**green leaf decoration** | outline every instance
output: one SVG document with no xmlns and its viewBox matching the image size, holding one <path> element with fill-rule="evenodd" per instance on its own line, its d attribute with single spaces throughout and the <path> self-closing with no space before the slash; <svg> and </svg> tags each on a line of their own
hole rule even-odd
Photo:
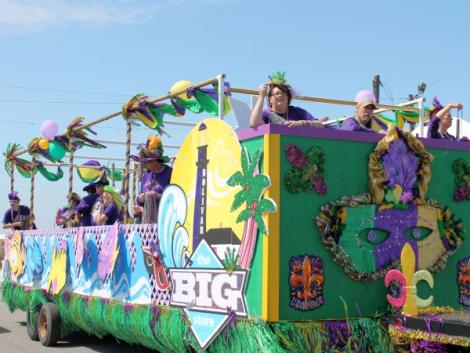
<svg viewBox="0 0 470 353">
<path fill-rule="evenodd" d="M 254 218 L 256 223 L 257 224 L 259 229 L 261 232 L 262 233 L 268 235 L 269 233 L 269 232 L 266 226 L 265 221 L 262 215 L 263 214 L 255 214 Z"/>
<path fill-rule="evenodd" d="M 247 203 L 251 204 L 252 203 L 260 200 L 263 194 L 265 189 L 269 187 L 271 183 L 269 179 L 266 175 L 260 174 L 258 174 L 252 178 L 252 180 L 248 186 L 247 186 L 249 189 L 247 197 Z"/>
<path fill-rule="evenodd" d="M 271 212 L 275 212 L 276 210 L 276 205 L 272 199 L 268 198 L 263 198 L 258 205 L 257 210 L 258 212 L 262 213 Z"/>
<path fill-rule="evenodd" d="M 242 148 L 241 160 L 242 174 L 246 177 L 250 177 L 253 176 L 248 173 L 249 169 L 249 160 L 248 151 L 244 148 L 243 150 Z"/>
<path fill-rule="evenodd" d="M 258 150 L 251 156 L 249 155 L 247 149 L 243 148 L 241 152 L 241 167 L 242 171 L 235 172 L 227 181 L 228 185 L 234 187 L 243 187 L 234 197 L 231 209 L 231 212 L 235 211 L 245 203 L 245 209 L 241 211 L 237 218 L 237 222 L 245 221 L 252 216 L 262 233 L 267 234 L 267 228 L 263 216 L 264 213 L 276 211 L 276 203 L 271 199 L 267 198 L 263 198 L 264 191 L 272 185 L 268 176 L 263 174 L 258 174 L 257 168 L 262 154 L 262 150 Z"/>
<path fill-rule="evenodd" d="M 239 208 L 246 200 L 246 192 L 243 190 L 242 190 L 236 194 L 234 198 L 234 200 L 231 207 L 231 212 L 232 212 Z"/>
<path fill-rule="evenodd" d="M 260 158 L 262 153 L 261 148 L 254 153 L 254 154 L 251 159 L 250 165 L 247 172 L 248 175 L 254 175 L 256 167 L 258 166 Z"/>
<path fill-rule="evenodd" d="M 243 174 L 239 171 L 238 171 L 232 175 L 227 181 L 227 185 L 234 187 L 240 185 L 242 181 L 243 177 Z"/>
<path fill-rule="evenodd" d="M 238 223 L 247 220 L 251 215 L 251 209 L 247 208 L 241 212 L 237 218 L 236 223 Z"/>
</svg>

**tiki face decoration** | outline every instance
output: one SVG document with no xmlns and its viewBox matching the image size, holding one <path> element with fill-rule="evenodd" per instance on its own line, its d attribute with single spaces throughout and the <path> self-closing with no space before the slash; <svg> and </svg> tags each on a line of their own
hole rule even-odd
<svg viewBox="0 0 470 353">
<path fill-rule="evenodd" d="M 417 269 L 438 270 L 444 266 L 447 256 L 458 248 L 462 240 L 463 229 L 460 221 L 455 219 L 449 209 L 424 198 L 431 175 L 430 170 L 431 156 L 420 142 L 411 135 L 392 127 L 377 145 L 369 160 L 369 193 L 353 196 L 347 196 L 323 206 L 316 222 L 324 243 L 329 251 L 333 253 L 335 261 L 340 264 L 351 277 L 362 280 L 376 279 L 382 276 L 391 268 L 396 267 L 399 262 L 401 249 L 405 243 L 409 243 L 415 252 Z"/>
</svg>

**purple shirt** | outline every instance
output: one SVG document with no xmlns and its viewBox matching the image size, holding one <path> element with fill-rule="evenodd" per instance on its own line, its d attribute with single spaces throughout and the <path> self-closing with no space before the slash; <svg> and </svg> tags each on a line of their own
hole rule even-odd
<svg viewBox="0 0 470 353">
<path fill-rule="evenodd" d="M 440 118 L 436 116 L 434 117 L 433 117 L 428 127 L 427 138 L 441 139 L 455 141 L 456 139 L 454 136 L 448 133 L 442 134 L 439 131 Z"/>
<path fill-rule="evenodd" d="M 107 206 L 106 205 L 103 212 L 107 217 L 106 225 L 112 225 L 117 221 L 122 221 L 122 214 L 115 204 L 111 204 Z"/>
<path fill-rule="evenodd" d="M 151 191 L 162 193 L 164 187 L 168 185 L 170 182 L 172 172 L 172 168 L 166 165 L 165 164 L 163 170 L 158 173 L 154 173 L 150 171 L 145 173 L 142 179 L 140 193 L 143 193 Z M 137 201 L 138 205 L 143 206 L 143 202 Z"/>
<path fill-rule="evenodd" d="M 306 120 L 318 120 L 313 116 L 309 113 L 309 112 L 302 108 L 289 105 L 288 108 L 287 114 L 276 114 L 287 120 L 293 121 Z M 271 111 L 268 107 L 267 109 L 263 110 L 263 120 L 266 124 L 271 122 Z"/>
<path fill-rule="evenodd" d="M 80 226 L 90 226 L 92 225 L 91 220 L 91 213 L 92 207 L 99 196 L 98 194 L 91 194 L 86 196 L 81 199 L 79 205 L 75 208 L 75 212 L 81 215 L 80 222 Z"/>
<path fill-rule="evenodd" d="M 371 132 L 375 132 L 372 128 L 365 126 L 361 125 L 357 120 L 355 117 L 348 117 L 348 118 L 344 120 L 341 126 L 341 130 L 350 131 L 356 131 Z"/>
<path fill-rule="evenodd" d="M 3 224 L 15 223 L 18 222 L 22 221 L 27 217 L 30 215 L 30 210 L 27 206 L 21 205 L 19 205 L 19 209 L 16 213 L 14 210 L 13 212 L 11 208 L 6 211 L 3 218 Z M 18 227 L 14 227 L 15 230 L 19 230 L 22 228 Z M 33 224 L 33 228 L 34 230 L 34 226 Z"/>
</svg>

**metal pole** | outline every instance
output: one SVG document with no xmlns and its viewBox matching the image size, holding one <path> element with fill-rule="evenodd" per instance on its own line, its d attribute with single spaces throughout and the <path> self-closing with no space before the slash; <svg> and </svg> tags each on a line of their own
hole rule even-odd
<svg viewBox="0 0 470 353">
<path fill-rule="evenodd" d="M 130 162 L 131 140 L 132 125 L 130 120 L 127 120 L 126 141 L 126 154 L 125 169 L 125 173 L 123 181 L 123 185 L 125 194 L 124 216 L 124 223 L 128 222 L 129 199 L 129 184 Z"/>
<path fill-rule="evenodd" d="M 376 98 L 376 103 L 379 103 L 380 87 L 380 83 L 381 83 L 380 79 L 380 75 L 375 75 L 372 82 L 373 88 L 373 92 Z"/>
<path fill-rule="evenodd" d="M 224 78 L 225 76 L 226 75 L 222 74 L 217 76 L 218 84 L 218 113 L 219 119 L 223 120 L 224 116 Z"/>
<path fill-rule="evenodd" d="M 114 176 L 115 170 L 115 163 L 112 163 L 111 175 L 112 185 L 113 189 L 115 186 L 115 180 Z"/>
<path fill-rule="evenodd" d="M 422 98 L 420 98 L 418 102 L 419 116 L 419 137 L 424 137 L 424 105 L 423 103 L 424 99 Z"/>
</svg>

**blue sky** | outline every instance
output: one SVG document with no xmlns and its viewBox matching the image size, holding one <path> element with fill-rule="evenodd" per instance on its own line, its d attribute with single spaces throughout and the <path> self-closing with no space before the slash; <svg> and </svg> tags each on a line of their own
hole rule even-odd
<svg viewBox="0 0 470 353">
<path fill-rule="evenodd" d="M 425 96 L 430 99 L 436 94 L 444 102 L 459 100 L 466 106 L 470 101 L 467 85 L 470 75 L 470 25 L 468 20 L 469 6 L 466 1 L 445 2 L 441 1 L 253 1 L 231 0 L 0 0 L 0 41 L 2 45 L 0 60 L 0 149 L 5 152 L 8 142 L 17 142 L 24 146 L 34 137 L 40 135 L 40 124 L 47 119 L 54 119 L 62 132 L 69 121 L 78 116 L 84 116 L 89 121 L 118 110 L 127 99 L 137 93 L 144 93 L 153 97 L 165 94 L 174 82 L 184 79 L 199 82 L 224 72 L 233 87 L 257 88 L 272 71 L 285 70 L 290 83 L 304 95 L 352 100 L 357 90 L 370 88 L 372 77 L 380 73 L 385 89 L 380 92 L 383 103 L 398 103 L 422 81 L 428 84 Z M 39 176 L 36 209 L 38 224 L 43 227 L 52 225 L 56 209 L 64 203 L 67 188 L 66 181 L 51 183 Z M 122 119 L 117 118 L 95 129 L 101 139 L 124 140 L 125 129 Z M 350 108 L 316 104 L 297 104 L 304 106 L 317 116 L 339 117 L 350 112 Z M 0 175 L 0 189 L 4 191 L 0 201 L 0 210 L 6 210 L 9 179 L 3 170 Z M 29 181 L 17 175 L 16 184 L 25 204 L 29 204 Z M 183 128 L 170 128 L 172 139 L 165 138 L 166 143 L 179 143 L 187 130 Z M 123 156 L 124 148 L 111 147 L 106 151 L 100 151 L 99 156 Z M 145 128 L 135 130 L 134 141 L 143 141 L 149 133 Z M 75 175 L 77 191 L 84 186 Z M 91 150 L 82 150 L 81 155 L 94 154 Z"/>
</svg>

